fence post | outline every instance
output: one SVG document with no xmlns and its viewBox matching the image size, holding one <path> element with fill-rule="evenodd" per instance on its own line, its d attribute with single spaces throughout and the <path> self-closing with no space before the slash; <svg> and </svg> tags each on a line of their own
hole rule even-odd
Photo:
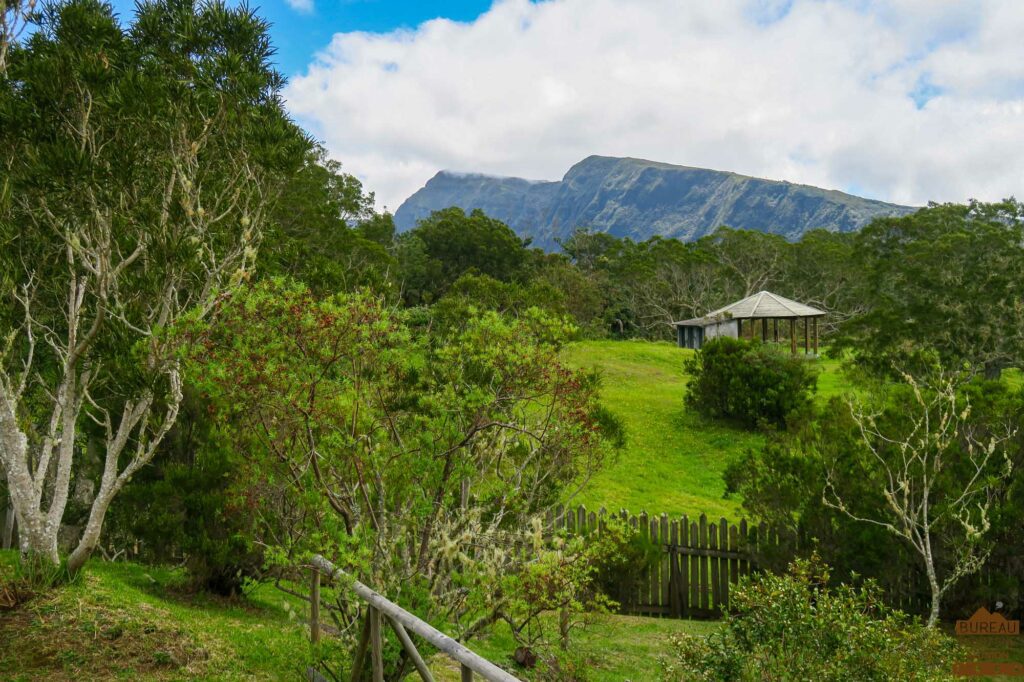
<svg viewBox="0 0 1024 682">
<path fill-rule="evenodd" d="M 706 514 L 701 514 L 699 518 L 699 535 L 698 546 L 702 551 L 699 561 L 700 571 L 699 570 L 700 588 L 700 608 L 704 611 L 705 615 L 709 614 L 714 605 L 710 603 L 709 584 L 709 558 L 706 552 L 708 548 L 708 524 Z"/>
<path fill-rule="evenodd" d="M 353 661 L 351 682 L 358 682 L 361 680 L 366 651 L 369 641 L 371 624 L 370 619 L 370 613 L 373 608 L 368 606 L 356 651 Z"/>
<path fill-rule="evenodd" d="M 374 682 L 383 682 L 384 677 L 383 670 L 383 662 L 382 651 L 383 647 L 381 631 L 381 616 L 380 611 L 373 607 L 369 607 L 372 666 L 373 678 Z"/>
<path fill-rule="evenodd" d="M 730 573 L 729 567 L 731 559 L 727 556 L 723 555 L 720 561 L 720 574 L 721 586 L 720 590 L 721 606 L 721 611 L 726 612 L 729 601 Z M 719 549 L 723 552 L 735 551 L 735 547 L 730 547 L 728 532 L 728 521 L 722 516 L 719 523 Z"/>
<path fill-rule="evenodd" d="M 311 582 L 310 609 L 310 636 L 312 644 L 318 644 L 320 637 L 319 619 L 320 599 L 320 588 L 321 576 L 319 571 L 315 566 L 312 570 Z"/>
<path fill-rule="evenodd" d="M 709 524 L 709 541 L 708 545 L 710 569 L 711 597 L 710 607 L 715 616 L 720 612 L 721 598 L 720 561 L 718 539 L 719 535 L 717 525 L 714 521 Z"/>
<path fill-rule="evenodd" d="M 461 682 L 472 682 L 473 676 L 473 672 L 469 667 L 462 663 L 461 668 Z"/>
</svg>

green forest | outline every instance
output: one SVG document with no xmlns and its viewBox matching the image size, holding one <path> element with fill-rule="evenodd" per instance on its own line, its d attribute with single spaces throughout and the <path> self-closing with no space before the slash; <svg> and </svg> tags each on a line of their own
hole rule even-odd
<svg viewBox="0 0 1024 682">
<path fill-rule="evenodd" d="M 416 679 L 416 661 L 392 630 L 358 672 L 373 614 L 350 591 L 353 578 L 514 675 L 527 680 L 950 679 L 954 664 L 985 653 L 989 642 L 952 637 L 953 623 L 984 605 L 1018 619 L 1023 609 L 1024 483 L 1024 206 L 1020 202 L 931 204 L 907 216 L 876 219 L 857 232 L 809 231 L 799 240 L 725 226 L 692 243 L 658 237 L 639 242 L 580 227 L 556 252 L 540 250 L 482 211 L 439 210 L 401 234 L 367 188 L 288 115 L 265 19 L 247 5 L 147 0 L 124 25 L 99 1 L 5 2 L 0 65 L 0 679 Z M 766 523 L 781 539 L 756 557 L 760 570 L 740 579 L 716 621 L 629 616 L 622 590 L 662 556 L 645 531 L 617 519 L 618 510 Z M 825 310 L 818 356 L 757 338 L 715 339 L 698 351 L 678 348 L 673 325 L 764 290 Z M 322 637 L 310 643 L 309 561 L 319 554 L 349 577 L 323 584 Z M 611 512 L 599 533 L 550 529 L 554 510 L 581 504 Z M 417 641 L 436 679 L 459 679 L 444 651 Z M 1024 666 L 1024 647 L 1014 644 L 1009 660 Z"/>
</svg>

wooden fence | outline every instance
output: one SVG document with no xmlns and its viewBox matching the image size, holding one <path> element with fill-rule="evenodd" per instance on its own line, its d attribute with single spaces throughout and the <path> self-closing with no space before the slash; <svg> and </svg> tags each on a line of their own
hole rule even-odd
<svg viewBox="0 0 1024 682">
<path fill-rule="evenodd" d="M 649 516 L 644 512 L 635 517 L 624 510 L 611 515 L 603 509 L 595 513 L 580 505 L 575 509 L 557 508 L 547 514 L 546 528 L 549 532 L 563 530 L 573 534 L 599 533 L 611 517 L 618 518 L 637 531 L 642 539 L 659 549 L 654 559 L 635 579 L 624 581 L 620 594 L 614 595 L 622 612 L 641 615 L 693 618 L 717 618 L 728 608 L 731 590 L 740 578 L 757 570 L 760 556 L 771 547 L 779 547 L 779 535 L 764 524 L 748 526 L 745 519 L 734 525 L 723 518 L 716 522 L 703 515 L 692 521 L 687 515 L 671 519 L 667 515 Z"/>
<path fill-rule="evenodd" d="M 374 682 L 383 682 L 384 674 L 382 629 L 385 624 L 390 626 L 423 682 L 435 682 L 432 674 L 413 641 L 410 632 L 432 645 L 445 655 L 459 663 L 462 682 L 472 682 L 475 675 L 488 682 L 521 682 L 518 678 L 483 658 L 414 615 L 403 609 L 357 580 L 353 580 L 320 555 L 315 555 L 311 562 L 312 577 L 311 590 L 310 632 L 312 641 L 319 641 L 320 576 L 324 575 L 349 585 L 352 592 L 366 603 L 364 624 L 354 657 L 350 679 L 354 682 L 361 680 L 366 659 L 370 658 L 370 669 Z M 325 678 L 313 669 L 308 669 L 306 678 L 315 682 Z"/>
</svg>

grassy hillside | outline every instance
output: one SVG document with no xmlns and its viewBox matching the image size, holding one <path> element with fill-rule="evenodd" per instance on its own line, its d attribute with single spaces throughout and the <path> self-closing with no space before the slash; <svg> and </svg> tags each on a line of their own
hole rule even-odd
<svg viewBox="0 0 1024 682">
<path fill-rule="evenodd" d="M 290 613 L 302 613 L 302 605 L 267 584 L 245 598 L 231 600 L 183 592 L 181 571 L 133 564 L 92 561 L 79 582 L 36 597 L 10 611 L 0 610 L 0 680 L 56 680 L 133 679 L 160 680 L 259 680 L 300 679 L 312 657 L 306 629 Z M 13 572 L 14 552 L 0 552 L 0 583 Z"/>
<path fill-rule="evenodd" d="M 603 377 L 602 397 L 607 407 L 626 423 L 627 443 L 620 455 L 591 481 L 578 500 L 593 510 L 603 506 L 611 510 L 623 507 L 633 512 L 707 514 L 712 517 L 725 516 L 731 520 L 739 519 L 739 500 L 723 498 L 725 490 L 722 474 L 727 464 L 748 448 L 760 446 L 763 437 L 758 434 L 710 421 L 686 409 L 683 402 L 687 380 L 682 363 L 693 351 L 678 348 L 674 344 L 637 341 L 585 341 L 573 344 L 566 349 L 567 362 L 580 367 L 596 367 Z M 819 360 L 818 396 L 823 400 L 849 389 L 836 361 Z"/>
<path fill-rule="evenodd" d="M 305 667 L 313 660 L 307 629 L 302 625 L 303 603 L 265 584 L 247 596 L 231 600 L 182 592 L 180 571 L 128 563 L 111 563 L 90 561 L 80 582 L 37 596 L 13 610 L 0 610 L 0 680 L 25 681 L 44 680 L 293 680 L 304 679 Z M 719 626 L 715 623 L 607 615 L 598 615 L 587 629 L 574 635 L 580 656 L 586 661 L 595 682 L 630 679 L 657 679 L 661 659 L 668 651 L 670 633 L 706 634 Z M 469 645 L 487 659 L 506 666 L 517 645 L 503 623 L 489 636 Z M 436 655 L 429 661 L 438 681 L 460 679 L 458 668 L 442 655 Z M 15 553 L 0 551 L 0 595 L 6 577 L 13 573 Z M 326 635 L 320 650 L 334 662 L 345 661 L 332 637 Z M 551 632 L 558 631 L 552 619 Z"/>
</svg>

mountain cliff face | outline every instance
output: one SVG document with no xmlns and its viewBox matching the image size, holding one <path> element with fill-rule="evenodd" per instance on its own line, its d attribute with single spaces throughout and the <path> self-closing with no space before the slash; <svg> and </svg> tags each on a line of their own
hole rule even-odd
<svg viewBox="0 0 1024 682">
<path fill-rule="evenodd" d="M 832 190 L 744 176 L 733 173 L 680 166 L 637 159 L 591 156 L 573 166 L 561 181 L 547 182 L 441 171 L 401 205 L 394 216 L 399 231 L 408 230 L 433 211 L 455 205 L 467 211 L 478 208 L 510 225 L 521 237 L 532 237 L 534 245 L 551 250 L 558 249 L 556 240 L 568 238 L 579 226 L 640 240 L 659 235 L 693 241 L 723 225 L 775 233 L 795 240 L 807 230 L 821 228 L 843 232 L 856 230 L 877 216 L 905 215 L 917 209 L 871 200 Z"/>
</svg>

